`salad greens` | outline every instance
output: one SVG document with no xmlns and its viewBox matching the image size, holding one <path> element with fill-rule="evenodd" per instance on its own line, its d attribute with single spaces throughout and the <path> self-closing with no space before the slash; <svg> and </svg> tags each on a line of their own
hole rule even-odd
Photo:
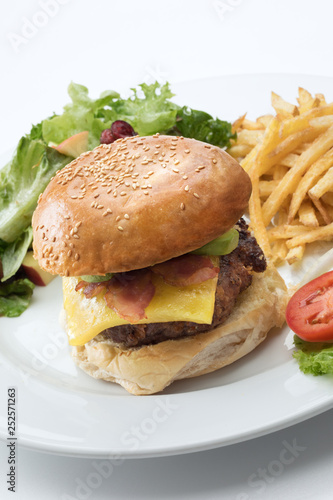
<svg viewBox="0 0 333 500">
<path fill-rule="evenodd" d="M 318 375 L 333 374 L 333 344 L 320 342 L 321 343 L 309 342 L 300 339 L 296 334 L 294 337 L 294 343 L 297 350 L 293 353 L 293 357 L 298 361 L 300 369 L 306 374 Z"/>
<path fill-rule="evenodd" d="M 15 317 L 19 316 L 25 311 L 29 304 L 33 291 L 35 285 L 30 281 L 30 280 L 26 279 L 17 279 L 14 281 L 9 280 L 9 281 L 1 284 L 0 289 L 0 316 Z"/>
<path fill-rule="evenodd" d="M 44 191 L 52 176 L 73 159 L 59 153 L 53 148 L 48 147 L 42 140 L 31 139 L 28 137 L 22 137 L 13 158 L 0 172 L 0 238 L 7 242 L 13 242 L 20 237 L 23 231 L 31 225 L 31 217 L 36 206 L 39 194 Z"/>
<path fill-rule="evenodd" d="M 182 135 L 185 137 L 191 137 L 201 141 L 213 144 L 222 148 L 230 145 L 230 139 L 236 139 L 236 134 L 232 132 L 232 128 L 230 123 L 219 119 L 214 120 L 212 116 L 205 112 L 191 109 L 185 106 L 177 111 L 177 121 L 174 130 L 177 135 Z"/>
<path fill-rule="evenodd" d="M 20 314 L 27 307 L 32 293 L 33 285 L 29 280 L 17 278 L 16 274 L 31 244 L 31 217 L 36 206 L 38 198 L 56 172 L 70 162 L 74 158 L 59 153 L 53 146 L 84 130 L 89 132 L 89 149 L 96 147 L 100 142 L 101 132 L 110 127 L 115 120 L 126 120 L 139 135 L 152 135 L 158 132 L 171 135 L 182 135 L 223 147 L 229 147 L 231 138 L 235 138 L 230 123 L 219 120 L 204 112 L 178 106 L 170 100 L 174 95 L 171 91 L 168 83 L 161 85 L 157 82 L 150 85 L 143 83 L 136 89 L 132 89 L 132 96 L 124 99 L 115 91 L 105 91 L 96 99 L 89 98 L 87 87 L 72 82 L 67 89 L 72 102 L 65 106 L 62 114 L 56 114 L 31 127 L 30 133 L 21 138 L 13 158 L 0 172 L 0 315 L 14 316 Z"/>
<path fill-rule="evenodd" d="M 24 258 L 32 242 L 32 228 L 31 226 L 22 232 L 22 234 L 13 242 L 7 244 L 1 241 L 1 246 L 0 253 L 2 264 L 2 272 L 3 276 L 1 280 L 3 282 L 14 276 L 19 269 Z"/>
</svg>

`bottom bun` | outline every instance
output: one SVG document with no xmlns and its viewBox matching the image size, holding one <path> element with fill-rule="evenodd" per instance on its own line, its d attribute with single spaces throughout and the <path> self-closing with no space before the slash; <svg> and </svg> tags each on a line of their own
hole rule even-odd
<svg viewBox="0 0 333 500">
<path fill-rule="evenodd" d="M 83 346 L 77 346 L 72 349 L 72 356 L 77 365 L 91 376 L 120 384 L 129 392 L 136 395 L 153 394 L 159 392 L 176 380 L 198 376 L 211 372 L 230 364 L 249 353 L 265 339 L 268 332 L 273 326 L 283 326 L 287 297 L 286 288 L 283 280 L 273 266 L 269 266 L 264 273 L 254 275 L 252 285 L 239 296 L 236 307 L 223 325 L 207 332 L 176 340 L 169 340 L 153 345 L 147 345 L 137 348 L 125 348 L 99 335 Z"/>
</svg>

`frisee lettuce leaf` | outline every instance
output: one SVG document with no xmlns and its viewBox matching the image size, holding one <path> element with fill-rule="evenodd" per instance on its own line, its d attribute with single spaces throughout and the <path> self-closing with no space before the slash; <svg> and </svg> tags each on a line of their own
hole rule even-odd
<svg viewBox="0 0 333 500">
<path fill-rule="evenodd" d="M 0 316 L 17 317 L 21 315 L 27 308 L 30 302 L 35 285 L 31 281 L 27 279 L 18 279 L 13 281 L 8 281 L 5 283 L 1 283 L 0 288 Z"/>
<path fill-rule="evenodd" d="M 171 92 L 168 82 L 161 86 L 157 83 L 149 85 L 144 83 L 139 86 L 143 97 L 139 97 L 140 91 L 132 88 L 133 96 L 125 100 L 119 100 L 114 103 L 114 109 L 119 119 L 129 122 L 137 133 L 143 136 L 150 135 L 170 129 L 176 123 L 176 119 L 178 106 L 168 100 L 175 95 Z"/>
<path fill-rule="evenodd" d="M 120 97 L 118 93 L 113 91 L 105 91 L 98 99 L 94 100 L 89 97 L 87 87 L 72 82 L 67 89 L 72 102 L 64 107 L 64 112 L 60 115 L 55 115 L 42 121 L 42 133 L 44 141 L 58 144 L 71 136 L 83 131 L 89 131 L 89 149 L 92 149 L 98 145 L 101 131 L 111 126 L 111 118 L 116 116 L 114 112 L 106 117 L 102 116 L 98 116 L 98 111 L 106 107 L 111 110 L 110 106 L 112 106 L 114 100 Z"/>
<path fill-rule="evenodd" d="M 333 343 L 321 343 L 307 342 L 301 339 L 296 334 L 294 337 L 294 342 L 296 349 L 293 354 L 293 356 L 297 361 L 302 372 L 306 374 L 311 374 L 317 376 L 327 374 L 333 374 Z"/>
</svg>

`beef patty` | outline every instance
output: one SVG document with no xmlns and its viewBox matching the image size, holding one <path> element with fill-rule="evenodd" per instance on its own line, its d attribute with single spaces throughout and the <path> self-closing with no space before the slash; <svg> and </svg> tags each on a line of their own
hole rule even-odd
<svg viewBox="0 0 333 500">
<path fill-rule="evenodd" d="M 137 347 L 149 344 L 155 344 L 170 339 L 175 339 L 193 335 L 211 330 L 220 325 L 227 319 L 236 303 L 238 295 L 251 285 L 252 279 L 251 271 L 262 272 L 267 268 L 264 254 L 254 238 L 250 234 L 244 219 L 240 219 L 235 227 L 239 232 L 239 245 L 232 253 L 220 257 L 220 269 L 216 291 L 215 306 L 213 317 L 211 324 L 199 324 L 191 322 L 180 321 L 160 323 L 122 325 L 106 329 L 100 334 L 105 338 L 111 339 L 116 343 L 129 347 Z"/>
</svg>

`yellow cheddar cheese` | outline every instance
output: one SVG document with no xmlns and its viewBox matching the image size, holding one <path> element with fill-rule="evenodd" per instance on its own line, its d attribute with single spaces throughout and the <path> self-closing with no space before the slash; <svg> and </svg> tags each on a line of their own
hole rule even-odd
<svg viewBox="0 0 333 500">
<path fill-rule="evenodd" d="M 153 279 L 156 290 L 153 299 L 145 310 L 147 317 L 138 323 L 153 323 L 175 321 L 189 321 L 197 323 L 211 323 L 214 310 L 217 277 L 206 281 L 200 284 L 182 287 L 177 287 L 166 284 L 160 276 L 154 275 Z M 80 278 L 71 277 L 63 279 L 63 285 L 64 307 L 67 314 L 67 329 L 70 345 L 83 345 L 107 328 L 129 323 L 107 306 L 102 293 L 91 299 L 86 298 L 81 290 L 76 293 L 75 288 Z M 218 267 L 218 257 L 211 257 L 214 265 Z"/>
</svg>

